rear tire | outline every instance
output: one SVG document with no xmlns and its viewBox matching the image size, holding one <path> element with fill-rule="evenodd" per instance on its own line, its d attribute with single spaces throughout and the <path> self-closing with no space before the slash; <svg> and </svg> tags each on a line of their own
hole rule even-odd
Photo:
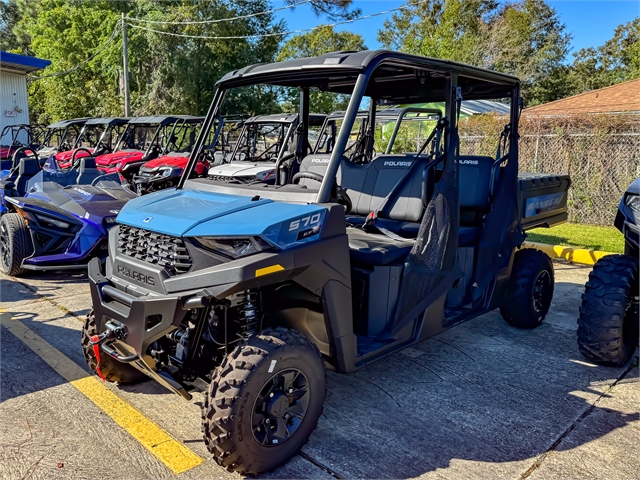
<svg viewBox="0 0 640 480">
<path fill-rule="evenodd" d="M 279 327 L 274 329 L 268 328 L 258 335 L 254 335 L 236 347 L 215 371 L 204 401 L 202 430 L 207 448 L 221 466 L 244 475 L 268 472 L 282 465 L 299 452 L 314 430 L 321 414 L 326 393 L 326 372 L 318 347 L 297 331 Z"/>
<path fill-rule="evenodd" d="M 554 268 L 551 260 L 544 252 L 534 249 L 521 249 L 516 252 L 509 282 L 508 290 L 500 308 L 501 315 L 510 325 L 520 328 L 531 329 L 540 325 L 548 312 L 553 297 L 554 285 Z"/>
<path fill-rule="evenodd" d="M 578 342 L 579 350 L 586 359 L 601 365 L 618 367 L 626 364 L 633 354 L 638 343 L 639 326 L 637 297 L 639 288 L 638 277 L 638 258 L 628 255 L 610 255 L 600 259 L 595 265 L 585 286 L 578 321 Z"/>
<path fill-rule="evenodd" d="M 128 364 L 122 363 L 110 357 L 106 353 L 100 355 L 100 369 L 107 382 L 126 384 L 136 383 L 146 377 L 143 373 Z M 92 372 L 96 373 L 97 364 L 97 360 L 90 342 L 91 337 L 100 333 L 97 329 L 94 310 L 92 308 L 87 315 L 82 330 L 82 346 L 84 358 Z"/>
<path fill-rule="evenodd" d="M 26 271 L 21 267 L 24 260 L 33 254 L 34 249 L 29 229 L 26 222 L 22 216 L 17 213 L 5 213 L 0 220 L 0 263 L 5 274 L 13 276 L 21 276 Z"/>
</svg>

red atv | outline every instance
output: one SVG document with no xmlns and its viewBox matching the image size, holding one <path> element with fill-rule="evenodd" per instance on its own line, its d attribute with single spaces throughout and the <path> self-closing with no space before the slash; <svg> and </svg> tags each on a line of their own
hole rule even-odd
<svg viewBox="0 0 640 480">
<path fill-rule="evenodd" d="M 175 186 L 188 162 L 196 135 L 196 131 L 200 128 L 203 118 L 201 116 L 199 121 L 191 123 L 185 122 L 174 134 L 177 140 L 173 145 L 175 149 L 158 158 L 145 163 L 140 169 L 140 174 L 134 177 L 135 191 L 140 194 L 149 193 Z M 204 147 L 203 154 L 194 168 L 196 176 L 206 176 L 208 169 L 215 164 L 222 162 L 225 154 L 232 150 L 228 144 L 229 132 L 236 130 L 241 126 L 244 116 L 226 116 L 215 122 Z"/>
<path fill-rule="evenodd" d="M 198 117 L 176 115 L 172 116 L 147 116 L 134 118 L 129 121 L 125 130 L 118 141 L 113 153 L 97 156 L 96 161 L 97 166 L 109 173 L 119 173 L 125 180 L 130 182 L 143 164 L 164 154 L 172 143 L 175 130 L 178 126 L 191 122 L 202 122 Z"/>
<path fill-rule="evenodd" d="M 84 125 L 71 149 L 57 153 L 53 156 L 58 168 L 64 169 L 72 167 L 76 163 L 83 157 L 104 155 L 113 151 L 118 139 L 126 128 L 129 118 L 118 117 L 112 118 L 97 118 L 88 120 Z"/>
</svg>

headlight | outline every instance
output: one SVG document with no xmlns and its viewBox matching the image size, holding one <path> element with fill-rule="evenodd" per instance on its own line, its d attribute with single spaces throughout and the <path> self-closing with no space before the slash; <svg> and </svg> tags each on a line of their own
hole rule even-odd
<svg viewBox="0 0 640 480">
<path fill-rule="evenodd" d="M 36 214 L 36 218 L 40 221 L 51 226 L 52 225 L 61 229 L 68 229 L 70 225 L 70 224 L 50 217 Z"/>
<path fill-rule="evenodd" d="M 169 168 L 162 170 L 162 177 L 164 177 L 165 178 L 170 176 L 172 171 L 173 170 Z"/>
<path fill-rule="evenodd" d="M 118 162 L 115 166 L 114 168 L 119 169 L 121 168 L 123 162 Z"/>
<path fill-rule="evenodd" d="M 195 237 L 195 240 L 203 246 L 222 255 L 235 259 L 258 253 L 273 248 L 266 242 L 258 237 Z"/>
<path fill-rule="evenodd" d="M 635 194 L 627 194 L 625 200 L 626 205 L 636 212 L 640 212 L 640 196 Z"/>
<path fill-rule="evenodd" d="M 111 225 L 115 224 L 116 222 L 116 218 L 118 217 L 107 217 L 104 219 L 106 224 Z"/>
</svg>

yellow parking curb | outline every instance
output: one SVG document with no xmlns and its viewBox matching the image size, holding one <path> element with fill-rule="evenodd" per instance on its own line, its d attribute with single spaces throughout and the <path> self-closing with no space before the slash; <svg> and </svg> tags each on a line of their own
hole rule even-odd
<svg viewBox="0 0 640 480">
<path fill-rule="evenodd" d="M 32 350 L 60 375 L 91 401 L 174 473 L 178 474 L 186 471 L 202 463 L 204 459 L 193 452 L 107 387 L 94 376 L 90 376 L 73 361 L 20 322 L 15 320 L 11 321 L 8 314 L 4 313 L 0 317 L 0 324 Z"/>
<path fill-rule="evenodd" d="M 573 263 L 588 265 L 593 265 L 601 258 L 608 255 L 612 255 L 613 253 L 580 248 L 576 247 L 552 245 L 534 242 L 524 242 L 523 247 L 526 248 L 534 248 L 542 251 L 547 254 L 550 258 L 564 260 Z"/>
</svg>

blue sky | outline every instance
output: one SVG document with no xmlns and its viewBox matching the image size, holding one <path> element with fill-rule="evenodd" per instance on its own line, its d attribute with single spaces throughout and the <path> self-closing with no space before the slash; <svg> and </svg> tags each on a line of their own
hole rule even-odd
<svg viewBox="0 0 640 480">
<path fill-rule="evenodd" d="M 627 22 L 640 15 L 640 1 L 636 0 L 548 0 L 549 4 L 555 9 L 573 37 L 572 44 L 574 53 L 582 48 L 599 46 L 612 37 L 615 29 L 619 25 Z M 278 17 L 286 20 L 290 30 L 301 29 L 313 27 L 322 23 L 329 23 L 325 17 L 316 17 L 307 5 L 277 12 Z M 341 26 L 336 28 L 340 30 L 349 30 L 360 34 L 365 38 L 366 44 L 370 49 L 380 47 L 376 39 L 378 29 L 382 26 L 385 19 L 392 15 L 389 14 Z M 404 4 L 404 0 L 355 0 L 354 4 L 361 9 L 364 15 L 395 8 Z M 281 6 L 283 2 L 275 0 L 273 6 Z"/>
</svg>

